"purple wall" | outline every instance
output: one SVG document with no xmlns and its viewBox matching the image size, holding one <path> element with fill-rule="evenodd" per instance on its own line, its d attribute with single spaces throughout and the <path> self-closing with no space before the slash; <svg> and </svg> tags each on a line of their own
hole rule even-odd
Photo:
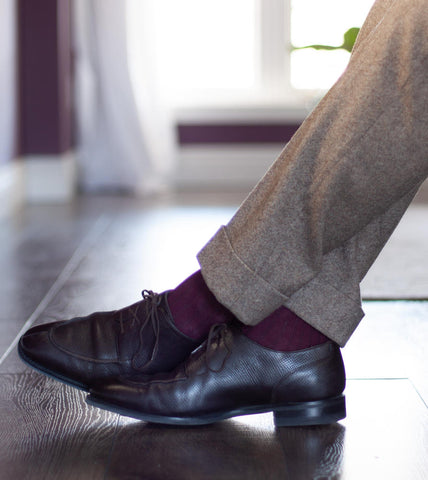
<svg viewBox="0 0 428 480">
<path fill-rule="evenodd" d="M 17 6 L 18 54 L 18 147 L 20 155 L 45 155 L 62 153 L 72 148 L 72 101 L 71 50 L 71 5 L 69 0 L 18 0 Z"/>
<path fill-rule="evenodd" d="M 296 123 L 289 123 L 231 124 L 181 124 L 177 126 L 179 144 L 183 146 L 193 145 L 214 144 L 256 144 L 277 143 L 284 144 L 289 140 L 300 125 Z"/>
</svg>

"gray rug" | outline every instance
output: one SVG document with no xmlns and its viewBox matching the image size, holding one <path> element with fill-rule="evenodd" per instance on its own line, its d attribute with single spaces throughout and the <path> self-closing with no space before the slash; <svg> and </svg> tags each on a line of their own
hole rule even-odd
<svg viewBox="0 0 428 480">
<path fill-rule="evenodd" d="M 408 210 L 387 244 L 362 283 L 362 295 L 364 299 L 428 299 L 428 205 L 413 204 Z"/>
</svg>

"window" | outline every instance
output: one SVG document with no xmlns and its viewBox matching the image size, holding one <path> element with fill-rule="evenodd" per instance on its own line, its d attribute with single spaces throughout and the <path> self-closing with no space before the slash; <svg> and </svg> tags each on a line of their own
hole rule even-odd
<svg viewBox="0 0 428 480">
<path fill-rule="evenodd" d="M 291 44 L 296 47 L 301 47 L 315 44 L 320 45 L 340 46 L 343 42 L 343 35 L 351 27 L 361 27 L 374 0 L 324 0 L 320 2 L 312 0 L 291 0 L 291 13 L 290 32 Z M 308 49 L 291 51 L 290 62 L 291 85 L 297 89 L 328 89 L 340 75 L 346 67 L 350 54 L 343 49 L 331 51 Z"/>
<path fill-rule="evenodd" d="M 153 65 L 156 71 L 156 81 L 173 105 L 191 105 L 199 102 L 224 103 L 297 103 L 316 90 L 328 88 L 344 69 L 350 55 L 343 50 L 331 51 L 318 51 L 307 49 L 292 51 L 291 45 L 298 47 L 314 44 L 340 45 L 345 31 L 350 27 L 360 27 L 374 0 L 232 0 L 128 0 L 128 12 L 131 35 L 131 62 L 137 63 L 142 60 L 138 56 L 142 16 L 150 16 L 143 25 L 151 31 L 143 37 L 152 44 Z"/>
</svg>

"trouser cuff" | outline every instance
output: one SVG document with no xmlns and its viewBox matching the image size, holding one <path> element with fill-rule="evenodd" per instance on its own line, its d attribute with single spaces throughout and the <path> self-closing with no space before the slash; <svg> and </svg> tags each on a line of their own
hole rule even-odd
<svg viewBox="0 0 428 480">
<path fill-rule="evenodd" d="M 241 259 L 235 252 L 227 234 L 227 229 L 223 226 L 212 239 L 197 256 L 205 282 L 218 301 L 231 311 L 242 322 L 248 325 L 255 325 L 286 302 L 289 299 L 261 277 L 245 263 Z"/>
<path fill-rule="evenodd" d="M 266 280 L 261 277 L 244 262 L 235 252 L 227 234 L 227 229 L 223 226 L 212 239 L 197 256 L 205 282 L 218 301 L 231 311 L 242 323 L 249 325 L 255 325 L 281 306 L 287 307 L 312 326 L 343 347 L 364 315 L 360 303 L 337 289 L 321 278 L 322 273 L 302 287 L 290 297 L 284 295 Z"/>
</svg>

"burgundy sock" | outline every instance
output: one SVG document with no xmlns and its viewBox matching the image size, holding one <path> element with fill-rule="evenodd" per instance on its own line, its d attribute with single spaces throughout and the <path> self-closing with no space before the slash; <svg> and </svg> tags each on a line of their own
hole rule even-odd
<svg viewBox="0 0 428 480">
<path fill-rule="evenodd" d="M 208 333 L 212 325 L 219 323 L 225 323 L 235 318 L 233 314 L 220 303 L 216 299 L 207 286 L 200 271 L 197 271 L 168 294 L 168 302 L 175 324 L 180 331 L 186 335 L 196 340 L 202 340 Z"/>
<path fill-rule="evenodd" d="M 324 335 L 303 320 L 293 312 L 285 307 L 281 306 L 275 311 L 258 324 L 254 326 L 249 326 L 245 325 L 242 330 L 245 335 L 257 343 L 263 346 L 274 350 L 283 351 L 293 351 L 311 347 L 324 343 L 330 339 Z"/>
</svg>

